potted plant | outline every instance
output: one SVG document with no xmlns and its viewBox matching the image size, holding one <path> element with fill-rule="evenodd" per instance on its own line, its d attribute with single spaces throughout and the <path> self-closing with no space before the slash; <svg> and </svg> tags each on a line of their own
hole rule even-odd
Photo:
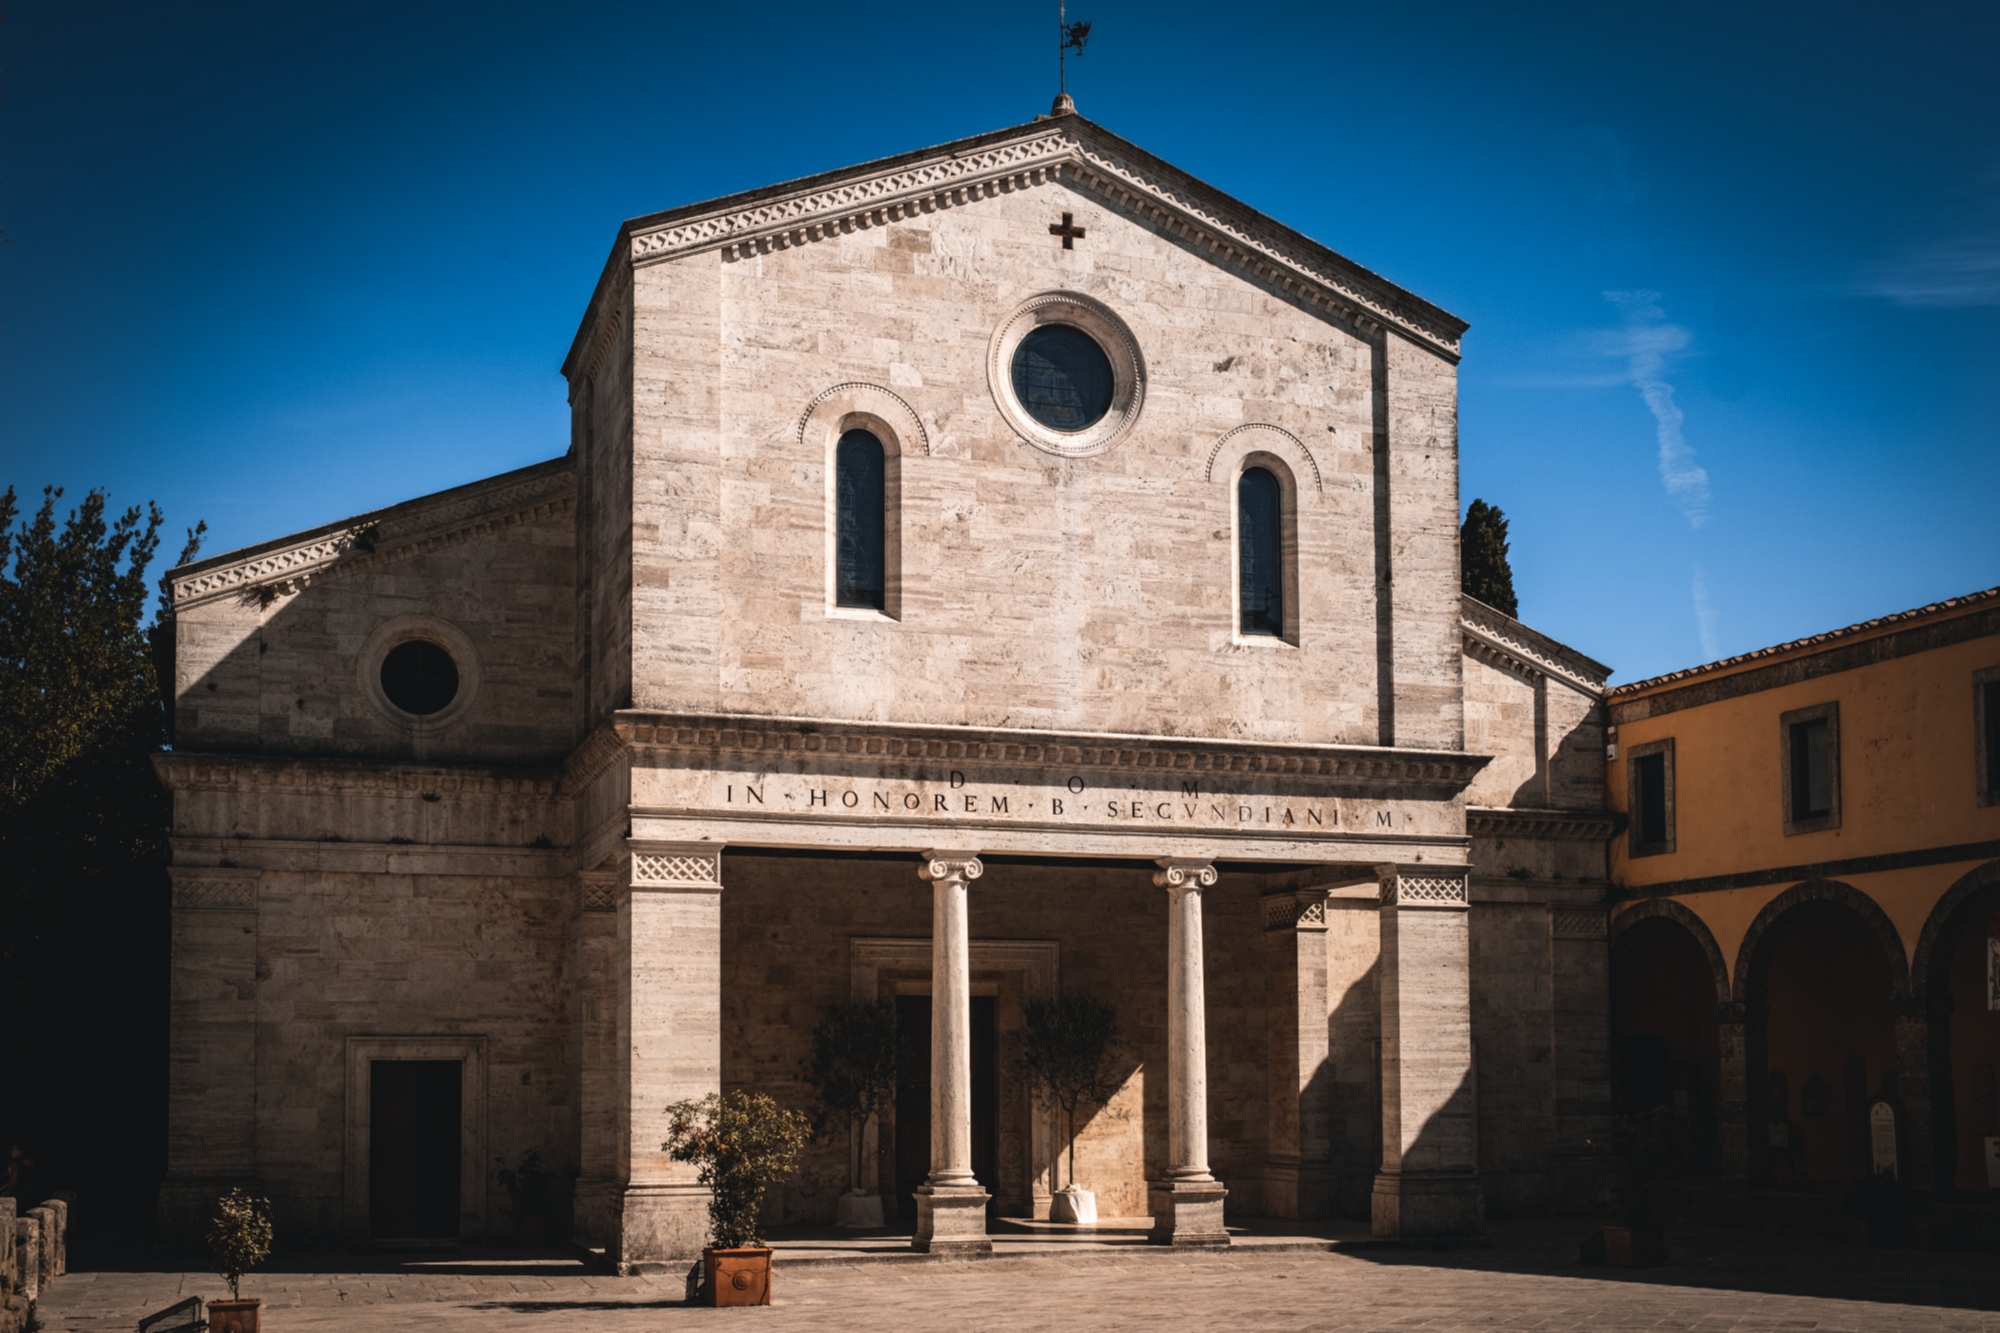
<svg viewBox="0 0 2000 1333">
<path fill-rule="evenodd" d="M 1064 1184 L 1051 1201 L 1051 1221 L 1093 1225 L 1097 1219 L 1094 1193 L 1076 1184 L 1074 1159 L 1078 1112 L 1085 1106 L 1104 1106 L 1119 1087 L 1112 1058 L 1120 1040 L 1114 1007 L 1085 994 L 1027 1003 L 1019 1063 L 1038 1104 L 1062 1113 L 1068 1161 Z"/>
<path fill-rule="evenodd" d="M 1669 1106 L 1656 1106 L 1648 1111 L 1614 1116 L 1610 1143 L 1613 1159 L 1613 1202 L 1618 1221 L 1604 1225 L 1598 1234 L 1585 1241 L 1583 1259 L 1612 1266 L 1652 1266 L 1665 1261 L 1664 1212 L 1659 1183 L 1679 1169 L 1686 1156 L 1685 1130 Z"/>
<path fill-rule="evenodd" d="M 502 1165 L 495 1173 L 495 1178 L 507 1194 L 514 1214 L 515 1242 L 522 1246 L 539 1246 L 547 1243 L 549 1223 L 554 1203 L 554 1176 L 542 1163 L 538 1150 L 528 1149 L 513 1167 Z"/>
<path fill-rule="evenodd" d="M 759 1238 L 758 1217 L 767 1188 L 792 1173 L 811 1135 L 808 1116 L 779 1107 L 769 1096 L 738 1091 L 670 1105 L 668 1138 L 663 1147 L 675 1161 L 696 1164 L 699 1182 L 711 1190 L 709 1213 L 713 1244 L 702 1251 L 702 1286 L 697 1299 L 714 1306 L 770 1304 L 771 1297 L 771 1251 Z"/>
<path fill-rule="evenodd" d="M 209 1333 L 259 1333 L 261 1298 L 240 1299 L 240 1279 L 269 1256 L 273 1233 L 269 1200 L 251 1195 L 239 1188 L 232 1188 L 220 1198 L 206 1238 L 215 1270 L 229 1284 L 230 1298 L 226 1301 L 214 1301 L 207 1303 Z"/>
<path fill-rule="evenodd" d="M 894 1098 L 897 1073 L 896 1011 L 892 1000 L 829 1005 L 812 1035 L 812 1050 L 802 1073 L 817 1095 L 810 1114 L 815 1138 L 836 1127 L 845 1131 L 849 1141 L 849 1184 L 837 1203 L 836 1226 L 851 1228 L 871 1228 L 884 1226 L 883 1206 L 879 1192 L 865 1191 L 862 1173 L 862 1148 L 865 1125 Z"/>
</svg>

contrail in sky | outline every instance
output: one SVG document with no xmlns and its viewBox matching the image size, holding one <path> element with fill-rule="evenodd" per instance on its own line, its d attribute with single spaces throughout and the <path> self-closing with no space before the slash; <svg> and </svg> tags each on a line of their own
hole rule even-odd
<svg viewBox="0 0 2000 1333">
<path fill-rule="evenodd" d="M 1668 322 L 1659 304 L 1660 293 L 1649 291 L 1611 291 L 1604 296 L 1624 314 L 1624 325 L 1621 350 L 1627 361 L 1627 378 L 1638 390 L 1655 420 L 1658 443 L 1658 469 L 1667 494 L 1691 525 L 1698 528 L 1707 521 L 1710 494 L 1708 474 L 1697 463 L 1683 432 L 1684 414 L 1676 404 L 1674 386 L 1663 377 L 1671 356 L 1683 350 L 1691 339 L 1687 328 Z"/>
</svg>

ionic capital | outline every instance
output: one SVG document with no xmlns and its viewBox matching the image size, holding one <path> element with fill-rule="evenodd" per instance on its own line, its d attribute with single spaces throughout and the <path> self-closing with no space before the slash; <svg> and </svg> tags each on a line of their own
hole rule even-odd
<svg viewBox="0 0 2000 1333">
<path fill-rule="evenodd" d="M 959 881 L 968 882 L 983 876 L 984 867 L 976 852 L 957 850 L 930 850 L 923 853 L 924 861 L 918 872 L 922 879 L 931 882 Z"/>
<path fill-rule="evenodd" d="M 1153 875 L 1154 884 L 1175 893 L 1198 892 L 1217 883 L 1218 876 L 1211 859 L 1164 857 L 1155 862 L 1162 868 Z"/>
</svg>

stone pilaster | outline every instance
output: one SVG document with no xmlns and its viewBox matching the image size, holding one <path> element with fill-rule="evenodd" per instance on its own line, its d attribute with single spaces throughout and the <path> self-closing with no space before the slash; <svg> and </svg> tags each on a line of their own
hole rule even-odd
<svg viewBox="0 0 2000 1333">
<path fill-rule="evenodd" d="M 573 1024 L 578 1100 L 578 1178 L 575 1189 L 574 1235 L 587 1246 L 608 1246 L 615 1232 L 623 1175 L 618 1153 L 619 1025 L 615 964 L 618 956 L 620 872 L 612 868 L 578 873 L 571 924 Z"/>
<path fill-rule="evenodd" d="M 1331 1115 L 1328 1016 L 1327 888 L 1319 887 L 1269 893 L 1262 898 L 1266 948 L 1267 1078 L 1267 1153 L 1263 1184 L 1263 1214 L 1285 1218 L 1322 1218 L 1334 1215 L 1334 1168 L 1331 1159 Z"/>
<path fill-rule="evenodd" d="M 1483 1194 L 1477 1176 L 1469 978 L 1469 899 L 1465 867 L 1386 867 L 1380 899 L 1383 1159 L 1372 1196 L 1372 1229 L 1382 1237 L 1445 1237 L 1477 1234 L 1484 1228 Z"/>
<path fill-rule="evenodd" d="M 1226 1190 L 1211 1174 L 1208 1163 L 1207 1076 L 1201 894 L 1218 879 L 1210 861 L 1163 857 L 1153 882 L 1168 893 L 1168 1167 L 1164 1178 L 1149 1185 L 1154 1242 L 1176 1245 L 1228 1245 L 1223 1215 Z"/>
<path fill-rule="evenodd" d="M 619 1273 L 682 1272 L 708 1241 L 708 1190 L 697 1183 L 693 1165 L 672 1162 L 664 1149 L 671 1103 L 704 1097 L 720 1091 L 720 847 L 711 843 L 678 844 L 630 841 L 624 885 L 619 886 L 613 975 L 615 1019 L 620 1059 L 611 1082 L 616 1116 L 617 1217 L 609 1256 Z"/>
<path fill-rule="evenodd" d="M 985 1228 L 985 1209 L 990 1196 L 971 1171 L 971 1043 L 968 902 L 969 883 L 983 875 L 983 865 L 972 851 L 927 851 L 920 873 L 933 889 L 931 1045 L 931 1167 L 925 1184 L 916 1190 L 917 1221 L 912 1247 L 922 1252 L 956 1254 L 991 1252 Z"/>
<path fill-rule="evenodd" d="M 259 870 L 175 865 L 172 869 L 172 954 L 171 958 L 167 1170 L 159 1195 L 157 1223 L 163 1239 L 186 1242 L 200 1238 L 217 1196 L 231 1186 L 252 1184 L 256 1176 L 257 976 Z"/>
<path fill-rule="evenodd" d="M 1608 1146 L 1612 1112 L 1609 1019 L 1605 998 L 1609 993 L 1609 956 L 1607 918 L 1604 908 L 1555 906 L 1551 913 L 1551 1040 L 1555 1120 L 1550 1167 L 1551 1203 L 1559 1209 L 1582 1209 L 1595 1206 L 1605 1197 L 1612 1171 Z"/>
</svg>

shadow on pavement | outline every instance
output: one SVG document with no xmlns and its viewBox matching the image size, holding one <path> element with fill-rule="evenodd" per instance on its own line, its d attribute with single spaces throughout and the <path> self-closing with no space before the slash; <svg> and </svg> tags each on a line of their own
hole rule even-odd
<svg viewBox="0 0 2000 1333">
<path fill-rule="evenodd" d="M 1459 1270 L 1577 1278 L 1660 1287 L 1675 1287 L 2000 1312 L 2000 1262 L 1991 1254 L 1906 1248 L 1877 1248 L 1811 1238 L 1693 1226 L 1669 1226 L 1667 1233 L 1668 1262 L 1648 1268 L 1613 1268 L 1579 1263 L 1578 1246 L 1594 1226 L 1590 1220 L 1562 1220 L 1494 1222 L 1487 1246 L 1426 1250 L 1414 1247 L 1336 1246 L 1336 1251 L 1373 1264 L 1425 1266 Z"/>
</svg>

